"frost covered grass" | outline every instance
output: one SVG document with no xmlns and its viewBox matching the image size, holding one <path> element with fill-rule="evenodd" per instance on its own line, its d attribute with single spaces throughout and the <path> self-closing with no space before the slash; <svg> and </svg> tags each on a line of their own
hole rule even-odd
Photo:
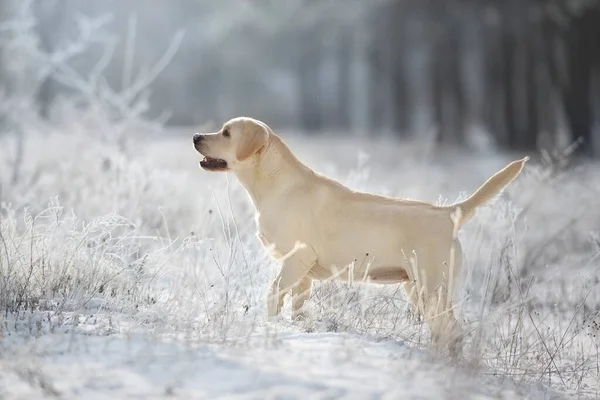
<svg viewBox="0 0 600 400">
<path fill-rule="evenodd" d="M 189 134 L 166 132 L 162 136 L 131 133 L 126 147 L 88 134 L 85 124 L 74 131 L 65 125 L 26 135 L 19 181 L 11 182 L 15 146 L 10 135 L 1 139 L 0 294 L 3 369 L 19 376 L 2 383 L 7 397 L 18 384 L 46 394 L 72 392 L 50 366 L 56 363 L 96 363 L 119 364 L 134 379 L 151 379 L 147 373 L 127 369 L 128 359 L 116 349 L 106 354 L 97 348 L 143 347 L 135 355 L 161 353 L 150 363 L 158 368 L 185 362 L 202 371 L 202 359 L 211 365 L 223 357 L 234 363 L 230 373 L 265 375 L 270 367 L 306 390 L 325 393 L 335 385 L 325 379 L 340 362 L 340 379 L 350 382 L 353 374 L 378 374 L 382 380 L 368 393 L 396 393 L 406 387 L 426 397 L 481 393 L 486 399 L 513 392 L 517 396 L 598 396 L 600 389 L 599 357 L 600 289 L 598 226 L 600 214 L 592 208 L 600 172 L 591 164 L 564 171 L 552 165 L 531 164 L 500 200 L 480 210 L 461 233 L 465 255 L 464 275 L 456 292 L 458 314 L 467 328 L 465 360 L 453 362 L 429 349 L 428 329 L 411 310 L 400 287 L 326 282 L 317 284 L 305 321 L 266 323 L 265 297 L 267 285 L 277 268 L 255 240 L 252 205 L 233 177 L 199 171 Z M 508 156 L 482 157 L 453 154 L 417 157 L 418 148 L 407 143 L 385 142 L 370 144 L 346 138 L 338 158 L 333 142 L 287 136 L 292 147 L 305 162 L 357 189 L 436 201 L 452 201 L 468 193 L 508 160 Z M 278 378 L 247 382 L 242 389 L 229 383 L 228 369 L 223 367 L 219 385 L 206 381 L 198 388 L 188 381 L 176 383 L 178 395 L 205 398 L 240 390 L 250 397 L 270 391 L 287 391 Z M 173 384 L 170 380 L 158 388 L 140 384 L 140 393 L 157 393 Z M 203 354 L 191 362 L 177 345 Z M 402 382 L 385 378 L 403 369 Z M 96 337 L 128 340 L 104 343 L 92 340 Z M 83 381 L 97 375 L 99 366 L 95 364 Z M 423 382 L 406 384 L 414 372 Z M 344 359 L 329 366 L 326 356 Z M 430 373 L 436 376 L 435 390 L 429 386 Z M 136 392 L 130 381 L 122 393 Z M 301 380 L 294 370 L 302 364 Z M 455 385 L 458 376 L 465 383 Z"/>
</svg>

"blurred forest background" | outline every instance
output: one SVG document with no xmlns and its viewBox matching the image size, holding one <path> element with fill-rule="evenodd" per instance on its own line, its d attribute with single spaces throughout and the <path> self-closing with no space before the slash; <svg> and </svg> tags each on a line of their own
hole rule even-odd
<svg viewBox="0 0 600 400">
<path fill-rule="evenodd" d="M 600 155 L 600 2 L 596 0 L 253 0 L 143 0 L 1 0 L 0 21 L 0 134 L 14 129 L 14 116 L 33 111 L 40 118 L 52 119 L 65 95 L 99 93 L 113 101 L 114 110 L 132 110 L 119 102 L 143 104 L 135 111 L 173 126 L 219 125 L 233 116 L 246 115 L 262 119 L 277 129 L 287 129 L 314 135 L 329 133 L 425 138 L 444 145 L 522 150 L 564 148 L 576 142 L 578 155 Z M 135 81 L 136 71 L 143 71 L 146 81 Z M 110 97 L 113 90 L 125 95 Z"/>
</svg>

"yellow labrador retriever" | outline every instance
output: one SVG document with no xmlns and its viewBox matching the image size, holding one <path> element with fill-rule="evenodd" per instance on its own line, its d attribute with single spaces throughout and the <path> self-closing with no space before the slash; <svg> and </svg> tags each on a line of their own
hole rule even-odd
<svg viewBox="0 0 600 400">
<path fill-rule="evenodd" d="M 257 235 L 263 244 L 282 265 L 269 291 L 268 312 L 271 317 L 280 313 L 285 293 L 292 293 L 292 313 L 295 318 L 310 294 L 313 280 L 339 279 L 391 284 L 403 283 L 410 300 L 424 316 L 436 340 L 450 329 L 460 329 L 454 317 L 449 291 L 461 268 L 461 248 L 455 232 L 474 214 L 476 208 L 497 195 L 519 174 L 528 158 L 513 162 L 494 175 L 466 200 L 447 206 L 438 206 L 425 202 L 399 199 L 354 191 L 333 180 L 318 174 L 298 160 L 280 138 L 262 121 L 241 117 L 230 120 L 216 133 L 193 135 L 194 148 L 204 156 L 199 166 L 208 171 L 229 171 L 235 174 L 248 193 L 256 209 Z"/>
</svg>

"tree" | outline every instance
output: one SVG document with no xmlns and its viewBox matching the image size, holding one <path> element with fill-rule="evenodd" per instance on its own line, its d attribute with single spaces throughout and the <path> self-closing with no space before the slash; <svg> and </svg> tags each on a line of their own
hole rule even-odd
<svg viewBox="0 0 600 400">
<path fill-rule="evenodd" d="M 558 76 L 565 111 L 572 141 L 582 141 L 581 145 L 576 148 L 576 152 L 581 155 L 588 156 L 594 155 L 594 143 L 592 135 L 593 120 L 591 88 L 593 75 L 600 72 L 600 7 L 599 3 L 583 2 L 578 2 L 579 8 L 566 9 L 569 23 L 559 32 L 564 45 L 566 67 L 564 77 Z"/>
<path fill-rule="evenodd" d="M 55 50 L 58 43 L 57 33 L 64 22 L 66 14 L 66 0 L 37 0 L 32 5 L 34 14 L 40 23 L 37 24 L 37 31 L 40 42 L 40 49 L 47 54 L 52 54 Z M 40 115 L 45 118 L 48 117 L 49 108 L 55 94 L 56 86 L 51 74 L 49 74 L 43 78 L 38 90 L 37 99 Z"/>
</svg>

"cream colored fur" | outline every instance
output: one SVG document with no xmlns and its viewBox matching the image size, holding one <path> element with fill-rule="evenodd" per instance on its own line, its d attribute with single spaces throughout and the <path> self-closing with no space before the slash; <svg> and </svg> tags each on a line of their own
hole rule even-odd
<svg viewBox="0 0 600 400">
<path fill-rule="evenodd" d="M 248 193 L 256 209 L 257 235 L 273 257 L 281 262 L 281 269 L 271 285 L 268 302 L 269 317 L 280 313 L 285 293 L 292 293 L 292 312 L 295 317 L 310 294 L 313 280 L 339 279 L 391 284 L 403 284 L 411 301 L 425 317 L 435 339 L 441 338 L 446 331 L 461 332 L 455 320 L 448 288 L 459 275 L 461 264 L 461 247 L 455 233 L 474 213 L 478 207 L 495 196 L 520 173 L 527 158 L 513 162 L 493 176 L 466 200 L 449 206 L 438 206 L 425 202 L 399 199 L 354 191 L 333 180 L 315 172 L 298 160 L 280 138 L 262 121 L 241 117 L 228 121 L 218 133 L 199 135 L 195 148 L 205 156 L 221 159 L 227 162 L 227 170 L 235 174 Z"/>
</svg>

